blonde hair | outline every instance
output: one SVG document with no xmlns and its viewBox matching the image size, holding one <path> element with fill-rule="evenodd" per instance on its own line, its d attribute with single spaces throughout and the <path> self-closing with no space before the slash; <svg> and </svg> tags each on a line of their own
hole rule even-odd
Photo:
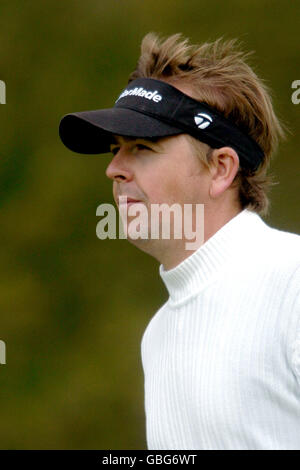
<svg viewBox="0 0 300 470">
<path fill-rule="evenodd" d="M 264 159 L 256 171 L 246 170 L 240 166 L 233 183 L 238 189 L 238 197 L 242 208 L 247 208 L 263 215 L 268 213 L 270 203 L 267 194 L 271 186 L 278 183 L 274 181 L 272 175 L 266 175 L 270 160 L 278 145 L 279 138 L 284 138 L 287 127 L 277 118 L 273 109 L 270 89 L 266 85 L 255 73 L 246 60 L 253 52 L 243 53 L 238 47 L 237 39 L 225 40 L 220 38 L 213 42 L 200 45 L 190 45 L 188 39 L 183 38 L 181 34 L 175 34 L 164 40 L 154 33 L 148 33 L 144 38 L 141 45 L 141 54 L 135 70 L 129 75 L 129 82 L 137 78 L 145 77 L 165 80 L 175 86 L 177 81 L 189 85 L 193 98 L 207 103 L 235 122 L 240 128 L 254 139 L 261 147 L 264 152 Z M 190 136 L 190 140 L 198 150 L 198 154 L 204 165 L 208 167 L 210 163 L 211 151 L 204 155 L 202 148 L 197 140 Z"/>
</svg>

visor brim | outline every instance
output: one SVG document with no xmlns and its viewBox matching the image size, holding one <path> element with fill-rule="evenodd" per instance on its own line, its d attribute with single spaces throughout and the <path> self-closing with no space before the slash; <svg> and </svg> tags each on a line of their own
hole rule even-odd
<svg viewBox="0 0 300 470">
<path fill-rule="evenodd" d="M 110 152 L 110 145 L 113 141 L 113 135 L 116 135 L 133 138 L 143 138 L 147 139 L 165 137 L 185 133 L 181 129 L 174 127 L 155 118 L 127 108 L 116 107 L 114 108 L 90 111 L 72 113 L 66 115 L 61 119 L 59 127 L 59 134 L 62 141 L 66 147 L 75 152 L 85 154 L 97 154 Z"/>
</svg>

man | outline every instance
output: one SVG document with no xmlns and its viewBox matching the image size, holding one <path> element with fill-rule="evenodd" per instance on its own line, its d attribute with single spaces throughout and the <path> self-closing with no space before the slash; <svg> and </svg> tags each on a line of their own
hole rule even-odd
<svg viewBox="0 0 300 470">
<path fill-rule="evenodd" d="M 80 153 L 104 153 L 110 150 L 114 155 L 107 169 L 107 176 L 113 180 L 113 190 L 116 203 L 121 205 L 118 196 L 128 196 L 128 210 L 133 203 L 150 211 L 154 204 L 204 205 L 204 234 L 202 242 L 192 252 L 186 249 L 186 238 L 128 238 L 133 243 L 160 261 L 159 273 L 169 293 L 169 299 L 153 317 L 147 327 L 142 340 L 142 359 L 145 377 L 145 402 L 148 449 L 300 449 L 300 237 L 268 226 L 259 216 L 268 212 L 267 189 L 272 183 L 267 171 L 279 137 L 284 135 L 283 129 L 274 112 L 268 90 L 246 62 L 247 55 L 238 50 L 235 41 L 217 41 L 193 47 L 178 34 L 162 40 L 152 33 L 143 39 L 140 59 L 127 87 L 121 94 L 112 109 L 68 114 L 61 120 L 60 135 L 67 148 Z M 196 221 L 196 211 L 191 216 L 194 228 Z"/>
</svg>

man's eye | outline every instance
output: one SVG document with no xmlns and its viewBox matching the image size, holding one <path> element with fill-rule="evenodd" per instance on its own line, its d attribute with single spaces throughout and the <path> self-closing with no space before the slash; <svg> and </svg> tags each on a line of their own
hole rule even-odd
<svg viewBox="0 0 300 470">
<path fill-rule="evenodd" d="M 118 153 L 119 149 L 119 147 L 115 147 L 110 150 L 113 155 L 116 155 Z"/>
<path fill-rule="evenodd" d="M 136 144 L 136 148 L 138 148 L 139 150 L 148 149 L 146 150 L 151 150 L 151 148 L 146 145 L 142 144 Z"/>
</svg>

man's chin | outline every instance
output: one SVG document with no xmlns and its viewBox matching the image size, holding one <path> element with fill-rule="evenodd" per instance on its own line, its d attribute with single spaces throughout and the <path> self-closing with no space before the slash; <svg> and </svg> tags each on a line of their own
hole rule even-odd
<svg viewBox="0 0 300 470">
<path fill-rule="evenodd" d="M 138 237 L 133 235 L 131 236 L 128 232 L 126 237 L 129 242 L 135 244 L 139 245 L 142 244 L 144 245 L 154 243 L 152 242 L 156 240 L 152 240 L 148 237 L 144 237 L 140 236 Z"/>
<path fill-rule="evenodd" d="M 129 236 L 127 236 L 127 241 L 134 246 L 144 252 L 153 256 L 155 256 L 154 254 L 157 250 L 157 245 L 159 244 L 160 240 L 153 240 L 149 238 L 132 238 Z"/>
</svg>

